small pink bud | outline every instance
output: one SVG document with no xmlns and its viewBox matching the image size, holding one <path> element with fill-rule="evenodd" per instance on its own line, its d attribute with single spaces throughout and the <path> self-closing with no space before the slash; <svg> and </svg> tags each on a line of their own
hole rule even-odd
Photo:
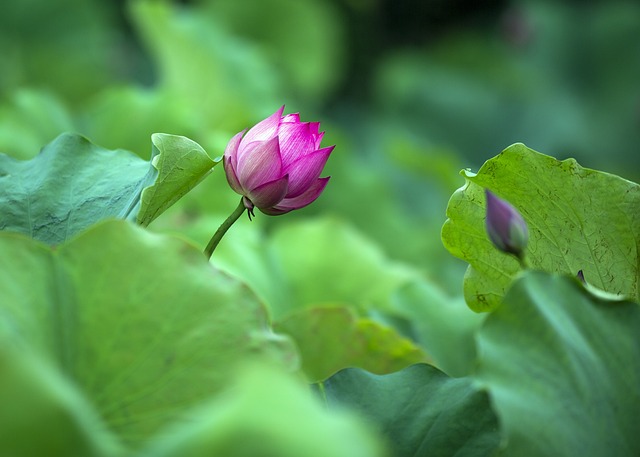
<svg viewBox="0 0 640 457">
<path fill-rule="evenodd" d="M 528 231 L 526 223 L 520 213 L 509 203 L 499 198 L 489 191 L 485 189 L 486 201 L 486 228 L 489 238 L 496 247 L 503 252 L 513 254 L 521 260 L 528 240 Z"/>
<path fill-rule="evenodd" d="M 255 125 L 243 137 L 244 131 L 238 133 L 229 141 L 224 154 L 224 167 L 228 183 L 234 191 L 244 197 L 243 201 L 251 216 L 255 207 L 267 215 L 279 215 L 308 205 L 317 199 L 327 184 L 329 177 L 319 178 L 324 166 L 335 146 L 319 148 L 324 132 L 319 132 L 319 122 L 301 122 L 298 114 L 283 115 L 284 105 L 272 115 Z"/>
</svg>

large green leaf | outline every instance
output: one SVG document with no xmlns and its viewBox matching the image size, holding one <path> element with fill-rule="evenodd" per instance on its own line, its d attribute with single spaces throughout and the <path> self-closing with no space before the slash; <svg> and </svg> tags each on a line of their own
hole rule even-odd
<svg viewBox="0 0 640 457">
<path fill-rule="evenodd" d="M 634 297 L 639 297 L 640 258 L 640 186 L 617 176 L 584 168 L 571 159 L 560 161 L 532 150 L 521 144 L 515 144 L 484 164 L 477 174 L 463 171 L 467 184 L 452 195 L 447 211 L 448 218 L 442 230 L 442 240 L 452 254 L 470 263 L 464 282 L 465 297 L 469 306 L 476 311 L 492 310 L 498 305 L 519 267 L 515 259 L 496 250 L 487 237 L 484 226 L 485 212 L 483 189 L 488 189 L 511 203 L 521 212 L 529 227 L 530 239 L 526 254 L 527 261 L 531 266 L 545 271 L 562 272 L 573 275 L 582 269 L 588 282 L 608 292 Z"/>
<path fill-rule="evenodd" d="M 137 444 L 166 423 L 179 416 L 184 408 L 200 403 L 226 384 L 228 371 L 243 359 L 269 355 L 295 366 L 297 359 L 288 339 L 273 334 L 269 328 L 265 311 L 261 304 L 245 286 L 212 268 L 200 251 L 176 238 L 152 234 L 125 221 L 108 221 L 93 227 L 68 243 L 53 249 L 21 235 L 0 233 L 0 338 L 19 347 L 32 347 L 54 363 L 85 392 L 110 428 L 129 443 Z"/>
<path fill-rule="evenodd" d="M 293 337 L 301 353 L 302 369 L 311 381 L 317 381 L 328 377 L 343 368 L 355 366 L 379 374 L 393 372 L 415 363 L 427 361 L 427 357 L 414 343 L 398 334 L 394 329 L 382 325 L 369 319 L 359 318 L 354 311 L 345 306 L 316 306 L 291 313 L 275 323 L 275 329 Z"/>
<path fill-rule="evenodd" d="M 640 456 L 637 421 L 640 402 L 640 307 L 635 303 L 624 301 L 607 301 L 592 295 L 574 279 L 540 272 L 527 272 L 513 284 L 500 307 L 487 318 L 478 336 L 479 363 L 478 376 L 488 389 L 506 435 L 505 455 L 522 456 Z"/>
<path fill-rule="evenodd" d="M 51 456 L 74 456 L 103 457 L 119 455 L 119 447 L 111 435 L 106 433 L 95 412 L 82 396 L 77 391 L 58 371 L 35 354 L 25 351 L 18 351 L 2 338 L 0 348 L 0 434 L 0 455 L 14 457 Z"/>
<path fill-rule="evenodd" d="M 496 417 L 490 407 L 488 395 L 485 391 L 477 389 L 470 378 L 450 378 L 430 365 L 419 364 L 389 375 L 375 375 L 359 369 L 345 369 L 315 387 L 330 407 L 354 409 L 377 427 L 390 444 L 394 456 L 400 457 L 443 456 L 486 456 L 496 449 L 500 439 Z"/>
<path fill-rule="evenodd" d="M 111 217 L 132 219 L 146 225 L 209 173 L 214 163 L 196 143 L 186 138 L 157 133 L 153 137 L 154 148 L 151 163 L 123 150 L 107 150 L 91 143 L 84 137 L 73 134 L 63 134 L 42 149 L 39 155 L 30 160 L 20 161 L 0 153 L 0 230 L 23 233 L 49 244 L 58 245 L 98 221 Z"/>
<path fill-rule="evenodd" d="M 259 365 L 248 365 L 232 376 L 236 380 L 231 388 L 218 398 L 204 404 L 189 422 L 177 426 L 165 433 L 142 456 L 147 457 L 209 457 L 213 456 L 240 457 L 379 457 L 384 455 L 380 439 L 375 437 L 370 428 L 366 427 L 354 417 L 341 411 L 326 411 L 305 385 L 279 371 Z"/>
</svg>

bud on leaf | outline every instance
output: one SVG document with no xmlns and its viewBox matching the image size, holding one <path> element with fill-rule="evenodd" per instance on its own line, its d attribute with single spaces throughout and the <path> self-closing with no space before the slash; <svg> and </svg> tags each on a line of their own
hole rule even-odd
<svg viewBox="0 0 640 457">
<path fill-rule="evenodd" d="M 509 203 L 499 198 L 489 191 L 485 189 L 486 201 L 486 227 L 489 238 L 496 247 L 503 252 L 512 254 L 522 260 L 528 239 L 528 231 L 526 223 L 519 212 Z"/>
</svg>

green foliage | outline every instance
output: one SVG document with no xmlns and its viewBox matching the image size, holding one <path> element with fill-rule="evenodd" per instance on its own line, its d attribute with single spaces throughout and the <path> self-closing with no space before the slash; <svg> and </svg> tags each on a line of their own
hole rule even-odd
<svg viewBox="0 0 640 457">
<path fill-rule="evenodd" d="M 467 378 L 450 378 L 428 365 L 417 365 L 389 375 L 377 376 L 358 369 L 343 370 L 317 386 L 327 404 L 356 410 L 373 423 L 390 442 L 395 455 L 492 455 L 500 444 L 500 455 L 519 456 L 636 455 L 639 451 L 634 418 L 640 405 L 637 394 L 640 377 L 640 308 L 636 302 L 603 299 L 591 293 L 575 278 L 532 271 L 518 277 L 499 306 L 476 332 L 478 348 L 477 369 Z"/>
<path fill-rule="evenodd" d="M 589 293 L 574 278 L 529 271 L 514 282 L 500 307 L 487 318 L 478 335 L 479 364 L 477 377 L 488 390 L 503 428 L 505 439 L 504 455 L 523 456 L 565 456 L 638 455 L 640 450 L 635 419 L 640 408 L 638 389 L 640 381 L 640 308 L 636 302 L 604 300 Z"/>
<path fill-rule="evenodd" d="M 463 171 L 467 183 L 452 196 L 447 211 L 448 218 L 442 230 L 442 241 L 452 254 L 470 263 L 464 280 L 465 298 L 471 308 L 477 311 L 488 311 L 497 307 L 519 266 L 515 259 L 496 250 L 486 237 L 484 224 L 485 212 L 483 189 L 487 188 L 516 207 L 520 211 L 529 227 L 530 237 L 525 259 L 532 268 L 573 275 L 582 269 L 587 282 L 608 292 L 635 298 L 639 296 L 640 263 L 637 248 L 640 243 L 640 186 L 617 176 L 584 168 L 571 159 L 561 161 L 535 152 L 520 143 L 506 149 L 498 156 L 486 162 L 477 174 Z"/>
<path fill-rule="evenodd" d="M 425 349 L 437 367 L 449 375 L 457 377 L 470 374 L 475 367 L 476 359 L 476 351 L 474 335 L 482 323 L 486 316 L 472 312 L 461 297 L 455 297 L 449 296 L 432 283 L 424 279 L 420 279 L 399 287 L 392 296 L 393 315 L 405 318 L 411 329 L 411 333 L 416 341 Z"/>
<path fill-rule="evenodd" d="M 326 97 L 326 93 L 337 83 L 343 71 L 345 50 L 341 44 L 344 39 L 343 19 L 329 2 L 317 2 L 313 0 L 245 0 L 241 2 L 234 0 L 219 0 L 214 2 L 200 1 L 203 13 L 222 22 L 236 34 L 261 44 L 262 52 L 272 59 L 277 66 L 281 66 L 288 91 L 293 91 L 312 101 L 322 101 L 321 97 Z"/>
<path fill-rule="evenodd" d="M 20 3 L 7 4 L 0 21 L 0 53 L 3 57 L 3 71 L 0 77 L 0 95 L 4 96 L 21 87 L 48 87 L 74 102 L 80 102 L 114 79 L 119 69 L 110 59 L 104 59 L 105 54 L 117 54 L 118 39 L 111 29 L 114 14 L 108 5 L 97 0 L 61 0 L 55 3 L 39 0 L 26 0 Z"/>
<path fill-rule="evenodd" d="M 635 151 L 640 140 L 637 99 L 627 95 L 634 90 L 631 81 L 640 70 L 640 61 L 634 57 L 638 53 L 637 38 L 640 33 L 640 4 L 626 0 L 591 3 L 588 7 L 571 2 L 549 2 L 529 0 L 521 2 L 509 2 L 492 24 L 485 27 L 454 27 L 447 29 L 443 37 L 423 47 L 398 49 L 385 55 L 378 63 L 373 94 L 378 112 L 384 112 L 392 119 L 400 119 L 414 133 L 465 155 L 472 164 L 482 163 L 489 151 L 497 151 L 509 144 L 521 142 L 559 156 L 578 157 L 581 163 L 622 173 L 637 180 L 639 159 Z M 627 71 L 616 71 L 616 65 L 625 61 Z"/>
<path fill-rule="evenodd" d="M 247 220 L 238 222 L 224 239 L 214 256 L 213 261 L 216 266 L 249 284 L 268 305 L 276 328 L 292 336 L 300 348 L 302 355 L 303 370 L 310 380 L 322 379 L 347 366 L 358 366 L 380 373 L 387 373 L 426 359 L 424 351 L 402 335 L 395 327 L 375 316 L 381 309 L 393 316 L 399 313 L 392 307 L 391 294 L 399 287 L 417 276 L 417 272 L 404 265 L 391 263 L 370 240 L 341 220 L 334 218 L 315 218 L 279 226 L 268 236 L 260 236 Z"/>
<path fill-rule="evenodd" d="M 517 143 L 486 163 L 452 198 L 439 242 L 447 197 L 458 187 L 456 171 L 515 141 L 634 177 L 639 137 L 637 103 L 639 6 L 626 0 L 583 5 L 529 1 L 465 10 L 469 25 L 481 10 L 482 25 L 451 28 L 431 3 L 417 11 L 400 2 L 285 0 L 230 0 L 101 2 L 97 0 L 27 0 L 5 6 L 0 22 L 0 149 L 12 156 L 0 156 L 0 450 L 2 456 L 72 455 L 104 457 L 252 456 L 515 455 L 638 455 L 634 431 L 640 381 L 637 303 L 639 292 L 638 186 L 630 181 L 544 156 Z M 239 200 L 219 171 L 197 186 L 216 166 L 203 150 L 219 157 L 230 137 L 284 105 L 307 120 L 322 120 L 323 145 L 337 145 L 324 174 L 334 176 L 320 199 L 309 207 L 278 218 L 239 219 L 209 263 L 190 243 L 153 232 L 178 232 L 201 248 Z M 532 235 L 526 260 L 536 272 L 519 273 L 519 264 L 490 245 L 484 229 L 484 187 L 513 203 L 524 215 Z M 463 297 L 459 281 L 468 261 Z M 586 286 L 572 278 L 583 269 Z M 318 381 L 313 394 L 305 382 Z"/>
<path fill-rule="evenodd" d="M 10 154 L 13 158 L 25 160 L 34 157 L 43 146 L 56 138 L 62 132 L 74 130 L 74 122 L 71 114 L 61 99 L 51 92 L 31 89 L 21 89 L 11 94 L 6 103 L 0 106 L 0 150 Z"/>
<path fill-rule="evenodd" d="M 228 374 L 240 361 L 267 356 L 294 366 L 297 358 L 288 340 L 272 333 L 268 326 L 264 307 L 246 287 L 223 274 L 212 270 L 201 253 L 181 240 L 152 234 L 124 221 L 110 221 L 98 225 L 54 250 L 20 235 L 4 234 L 0 235 L 0 288 L 1 338 L 4 344 L 36 351 L 81 388 L 111 430 L 131 445 L 139 445 L 165 424 L 177 419 L 185 408 L 199 404 L 228 383 Z M 7 414 L 19 406 L 11 403 L 3 407 L 1 414 Z"/>
<path fill-rule="evenodd" d="M 364 309 L 373 305 L 384 308 L 390 294 L 394 289 L 414 276 L 415 272 L 401 264 L 394 264 L 388 261 L 378 247 L 342 221 L 334 219 L 323 219 L 315 221 L 307 221 L 282 226 L 274 234 L 271 241 L 274 250 L 279 253 L 279 263 L 281 270 L 290 281 L 293 298 L 292 303 L 318 304 L 334 301 L 354 304 Z"/>
<path fill-rule="evenodd" d="M 19 161 L 7 155 L 0 154 L 0 210 L 3 215 L 0 230 L 23 233 L 35 239 L 54 245 L 64 242 L 96 222 L 111 217 L 136 220 L 145 226 L 187 192 L 209 173 L 214 164 L 201 147 L 189 139 L 165 134 L 156 134 L 151 138 L 154 144 L 151 162 L 147 162 L 124 150 L 107 150 L 93 144 L 80 135 L 64 134 L 42 149 L 39 155 L 28 161 Z"/>
<path fill-rule="evenodd" d="M 212 169 L 215 164 L 200 145 L 185 137 L 165 134 L 153 134 L 151 138 L 153 146 L 151 164 L 159 171 L 154 184 L 144 188 L 140 198 L 140 209 L 135 220 L 142 226 L 146 226 L 198 184 Z"/>
<path fill-rule="evenodd" d="M 222 243 L 214 261 L 221 268 L 253 285 L 257 292 L 269 305 L 275 319 L 307 306 L 338 303 L 351 305 L 362 311 L 375 307 L 383 309 L 388 308 L 389 297 L 393 290 L 416 276 L 416 271 L 402 264 L 390 262 L 376 245 L 348 224 L 340 219 L 328 217 L 300 221 L 278 226 L 268 238 L 262 238 L 252 230 L 248 233 L 229 234 L 229 242 Z M 244 226 L 237 231 L 250 230 Z"/>
<path fill-rule="evenodd" d="M 18 350 L 2 334 L 0 350 L 0 401 L 3 406 L 0 412 L 0 449 L 3 455 L 12 456 L 26 456 L 47 455 L 103 457 L 119 455 L 120 448 L 112 436 L 105 432 L 103 425 L 89 403 L 65 377 L 61 375 L 55 367 L 34 353 Z"/>
<path fill-rule="evenodd" d="M 329 407 L 347 407 L 357 411 L 375 425 L 390 444 L 394 456 L 400 457 L 443 456 L 453 455 L 468 456 L 490 455 L 497 447 L 500 439 L 497 420 L 490 407 L 489 398 L 486 392 L 477 388 L 469 378 L 454 379 L 448 377 L 433 367 L 426 365 L 415 365 L 395 373 L 382 376 L 374 375 L 358 369 L 346 369 L 317 385 L 317 390 Z"/>
<path fill-rule="evenodd" d="M 217 17 L 208 17 L 197 10 L 180 8 L 169 3 L 144 0 L 131 3 L 129 9 L 131 18 L 159 68 L 161 77 L 158 83 L 158 90 L 161 97 L 166 97 L 172 112 L 179 113 L 178 121 L 192 132 L 206 132 L 214 126 L 218 129 L 236 129 L 238 120 L 244 120 L 248 125 L 250 108 L 254 110 L 264 107 L 270 112 L 283 102 L 275 96 L 273 88 L 279 84 L 278 73 L 256 47 L 228 33 Z"/>
<path fill-rule="evenodd" d="M 155 443 L 140 457 L 206 457 L 213 456 L 248 457 L 262 456 L 269 457 L 381 457 L 385 454 L 379 438 L 375 438 L 370 429 L 344 412 L 327 411 L 310 394 L 307 387 L 279 371 L 259 365 L 243 367 L 231 388 L 221 396 L 201 406 L 190 423 L 180 425 Z"/>
<path fill-rule="evenodd" d="M 369 319 L 358 318 L 354 311 L 345 306 L 324 306 L 308 308 L 289 314 L 274 324 L 276 331 L 285 333 L 293 337 L 301 353 L 302 369 L 310 381 L 318 381 L 326 378 L 345 367 L 356 366 L 375 373 L 391 373 L 414 363 L 425 361 L 426 355 L 408 339 L 400 337 L 396 331 Z"/>
</svg>

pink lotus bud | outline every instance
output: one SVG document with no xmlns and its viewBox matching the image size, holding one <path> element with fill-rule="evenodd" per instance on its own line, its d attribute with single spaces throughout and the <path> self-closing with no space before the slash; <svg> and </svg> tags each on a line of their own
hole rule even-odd
<svg viewBox="0 0 640 457">
<path fill-rule="evenodd" d="M 329 179 L 318 177 L 335 146 L 319 148 L 324 132 L 319 132 L 319 122 L 301 122 L 298 114 L 283 115 L 284 105 L 272 115 L 255 125 L 243 137 L 244 131 L 238 133 L 229 141 L 224 154 L 224 167 L 227 179 L 232 189 L 243 197 L 244 204 L 252 217 L 255 206 L 265 214 L 278 215 L 307 206 L 318 198 L 323 191 Z"/>
<path fill-rule="evenodd" d="M 495 246 L 503 252 L 512 254 L 521 259 L 522 259 L 528 239 L 528 230 L 525 222 L 521 215 L 512 205 L 496 196 L 489 191 L 485 189 L 486 201 L 486 228 L 490 239 Z"/>
</svg>

